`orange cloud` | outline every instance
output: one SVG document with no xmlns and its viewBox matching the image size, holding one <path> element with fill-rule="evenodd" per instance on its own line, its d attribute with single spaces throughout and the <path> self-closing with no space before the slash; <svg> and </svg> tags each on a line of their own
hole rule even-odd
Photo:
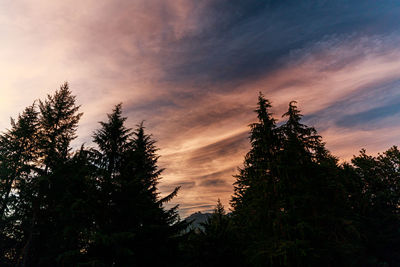
<svg viewBox="0 0 400 267">
<path fill-rule="evenodd" d="M 128 124 L 132 127 L 142 119 L 158 141 L 161 156 L 160 165 L 166 168 L 160 187 L 164 194 L 177 185 L 182 185 L 182 190 L 174 202 L 181 204 L 183 214 L 212 208 L 218 198 L 227 206 L 232 192 L 233 175 L 249 148 L 246 138 L 249 124 L 255 120 L 254 108 L 258 91 L 262 91 L 273 103 L 277 119 L 284 112 L 289 101 L 296 100 L 306 116 L 321 113 L 333 104 L 363 97 L 370 99 L 362 104 L 353 104 L 340 111 L 341 116 L 364 111 L 373 106 L 379 106 L 383 100 L 369 95 L 371 88 L 379 88 L 385 82 L 400 80 L 400 51 L 397 34 L 372 35 L 368 34 L 350 34 L 328 35 L 315 42 L 303 42 L 300 49 L 291 48 L 269 65 L 265 63 L 280 47 L 281 34 L 295 35 L 299 28 L 290 28 L 283 23 L 282 30 L 270 31 L 269 24 L 279 27 L 279 23 L 266 24 L 278 16 L 260 16 L 253 20 L 239 16 L 247 10 L 241 9 L 233 15 L 243 19 L 235 24 L 211 12 L 216 1 L 155 0 L 113 1 L 99 0 L 52 2 L 41 0 L 2 3 L 0 10 L 0 70 L 3 78 L 0 82 L 0 127 L 5 128 L 9 126 L 9 117 L 15 115 L 34 100 L 52 92 L 61 83 L 68 80 L 82 107 L 84 114 L 79 128 L 77 144 L 84 142 L 91 146 L 90 136 L 100 120 L 104 120 L 114 104 L 124 101 L 124 112 L 129 117 Z M 383 129 L 351 129 L 335 124 L 335 114 L 328 114 L 313 126 L 320 128 L 329 149 L 344 159 L 348 159 L 363 146 L 374 153 L 395 143 L 400 127 L 390 125 L 391 116 Z M 273 49 L 262 50 L 270 42 Z M 267 56 L 256 54 L 257 49 L 263 51 Z"/>
</svg>

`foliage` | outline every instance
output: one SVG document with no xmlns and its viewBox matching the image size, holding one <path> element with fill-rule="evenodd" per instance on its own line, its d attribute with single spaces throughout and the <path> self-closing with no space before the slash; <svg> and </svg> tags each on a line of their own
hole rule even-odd
<svg viewBox="0 0 400 267">
<path fill-rule="evenodd" d="M 122 114 L 122 104 L 117 104 L 107 118 L 93 134 L 94 147 L 88 148 L 84 146 L 74 149 L 71 143 L 77 137 L 76 132 L 81 116 L 75 97 L 66 82 L 52 95 L 29 106 L 15 119 L 11 119 L 11 127 L 0 135 L 0 266 L 248 266 L 396 266 L 400 260 L 400 151 L 396 146 L 377 156 L 369 156 L 364 149 L 348 163 L 339 164 L 339 160 L 330 154 L 316 129 L 303 124 L 302 115 L 295 101 L 290 102 L 283 122 L 278 123 L 271 112 L 271 103 L 260 93 L 256 110 L 257 122 L 250 124 L 250 151 L 246 154 L 243 165 L 238 171 L 231 202 L 232 212 L 227 212 L 219 200 L 213 213 L 201 227 L 191 229 L 188 222 L 179 220 L 178 206 L 165 207 L 177 195 L 180 187 L 174 188 L 170 194 L 161 197 L 158 186 L 163 170 L 158 167 L 158 149 L 152 135 L 148 135 L 142 122 L 133 130 L 125 125 L 127 120 Z"/>
<path fill-rule="evenodd" d="M 260 93 L 257 111 L 258 122 L 250 125 L 251 129 L 250 137 L 251 149 L 245 158 L 243 166 L 236 177 L 235 192 L 232 198 L 233 220 L 238 229 L 243 229 L 240 239 L 245 246 L 244 250 L 247 263 L 253 266 L 324 266 L 355 265 L 393 263 L 399 250 L 398 242 L 398 194 L 397 182 L 399 177 L 399 169 L 395 167 L 395 150 L 391 150 L 376 160 L 364 154 L 353 160 L 354 167 L 348 164 L 338 164 L 338 160 L 329 153 L 316 130 L 301 123 L 302 116 L 294 101 L 289 104 L 288 111 L 282 116 L 288 119 L 278 127 L 270 112 L 271 104 Z M 365 214 L 366 210 L 389 210 L 385 217 L 390 227 L 386 227 L 385 237 L 373 234 L 374 230 L 369 228 L 369 224 L 375 225 L 375 232 L 384 225 L 380 223 L 367 222 L 373 218 L 379 222 L 383 218 Z M 379 205 L 370 201 L 380 194 Z M 366 262 L 366 255 L 374 259 Z M 386 170 L 383 175 L 378 170 Z M 383 257 L 391 252 L 390 257 Z M 379 246 L 374 245 L 379 240 Z M 374 188 L 370 185 L 374 181 Z"/>
</svg>

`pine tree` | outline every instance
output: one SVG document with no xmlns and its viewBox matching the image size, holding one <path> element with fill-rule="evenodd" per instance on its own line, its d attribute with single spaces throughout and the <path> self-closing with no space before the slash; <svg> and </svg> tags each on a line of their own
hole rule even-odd
<svg viewBox="0 0 400 267">
<path fill-rule="evenodd" d="M 39 142 L 40 153 L 45 173 L 52 170 L 69 157 L 70 147 L 71 141 L 75 139 L 78 123 L 83 113 L 78 113 L 79 107 L 75 105 L 76 98 L 69 89 L 68 83 L 64 83 L 53 95 L 48 95 L 46 101 L 39 101 L 39 107 L 40 111 L 39 118 L 40 129 L 38 138 Z"/>
<path fill-rule="evenodd" d="M 35 146 L 33 137 L 37 132 L 37 112 L 34 105 L 33 105 L 26 108 L 22 114 L 18 116 L 17 122 L 11 118 L 11 124 L 12 128 L 5 133 L 0 138 L 1 169 L 2 177 L 5 181 L 1 184 L 3 187 L 1 191 L 2 196 L 1 198 L 2 202 L 0 208 L 0 212 L 1 216 L 4 216 L 13 185 L 16 185 L 22 173 L 29 171 L 28 165 L 34 158 L 34 150 Z"/>
<path fill-rule="evenodd" d="M 183 266 L 211 266 L 244 266 L 243 256 L 239 244 L 237 237 L 237 229 L 234 227 L 231 214 L 226 212 L 224 207 L 218 198 L 217 203 L 213 212 L 208 219 L 204 223 L 200 223 L 200 227 L 192 229 L 187 233 L 181 245 L 181 247 L 183 257 L 181 261 Z"/>
<path fill-rule="evenodd" d="M 157 266 L 163 263 L 171 264 L 177 260 L 176 257 L 178 236 L 185 227 L 185 223 L 179 221 L 179 216 L 177 211 L 178 204 L 169 209 L 165 209 L 164 205 L 175 197 L 181 187 L 176 187 L 171 193 L 161 198 L 156 187 L 159 181 L 163 170 L 158 168 L 157 163 L 159 157 L 156 153 L 157 149 L 151 135 L 147 135 L 144 130 L 143 121 L 137 128 L 134 133 L 134 137 L 131 141 L 133 150 L 128 157 L 129 160 L 125 166 L 124 176 L 134 178 L 135 182 L 131 185 L 137 189 L 137 196 L 133 201 L 132 205 L 136 205 L 138 213 L 139 223 L 140 227 L 136 237 L 141 241 L 134 245 L 135 249 L 141 256 L 135 260 L 138 265 L 148 266 L 149 265 Z M 162 258 L 154 260 L 149 263 L 147 259 L 152 256 L 154 252 Z"/>
<path fill-rule="evenodd" d="M 21 222 L 23 222 L 23 204 L 18 196 L 24 188 L 32 173 L 33 169 L 33 163 L 36 157 L 35 144 L 35 139 L 33 137 L 37 132 L 37 113 L 35 103 L 25 109 L 22 114 L 20 114 L 16 120 L 11 119 L 11 128 L 0 136 L 0 192 L 1 196 L 0 201 L 0 265 L 4 266 L 15 265 L 20 246 L 24 237 L 21 231 Z"/>
<path fill-rule="evenodd" d="M 297 264 L 302 266 L 312 262 L 314 250 L 317 249 L 313 243 L 319 234 L 319 225 L 315 223 L 318 218 L 320 210 L 317 210 L 318 201 L 322 200 L 317 197 L 321 192 L 326 193 L 322 188 L 323 184 L 320 179 L 325 179 L 325 177 L 320 177 L 320 169 L 318 165 L 318 161 L 323 160 L 317 155 L 317 151 L 324 151 L 324 144 L 320 141 L 321 137 L 317 134 L 316 130 L 301 123 L 302 116 L 296 105 L 295 100 L 289 103 L 289 109 L 282 117 L 287 117 L 287 121 L 278 129 L 282 132 L 283 140 L 282 148 L 279 158 L 280 162 L 279 166 L 280 180 L 280 195 L 283 204 L 282 210 L 285 217 L 284 226 L 284 230 L 280 234 L 279 248 L 282 252 L 280 256 L 280 262 L 286 265 L 291 266 Z"/>
<path fill-rule="evenodd" d="M 234 221 L 238 228 L 244 230 L 241 238 L 248 261 L 253 266 L 292 266 L 325 265 L 335 260 L 340 264 L 344 262 L 347 255 L 343 248 L 345 245 L 349 254 L 354 253 L 356 245 L 351 240 L 358 233 L 354 231 L 355 223 L 350 215 L 351 211 L 345 184 L 342 178 L 344 171 L 338 164 L 337 159 L 329 154 L 316 130 L 301 123 L 302 116 L 295 102 L 290 102 L 288 112 L 282 116 L 287 117 L 287 121 L 279 127 L 275 127 L 275 121 L 267 110 L 272 106 L 260 94 L 257 111 L 259 122 L 251 125 L 251 151 L 246 155 L 244 166 L 240 171 L 235 184 L 235 193 L 232 201 Z"/>
<path fill-rule="evenodd" d="M 375 157 L 367 155 L 365 150 L 362 150 L 360 154 L 352 159 L 353 166 L 359 180 L 359 185 L 354 204 L 357 208 L 356 211 L 360 218 L 361 234 L 365 251 L 360 263 L 365 266 L 396 266 L 400 260 L 400 193 L 400 152 L 396 146 Z"/>
<path fill-rule="evenodd" d="M 250 152 L 246 155 L 243 168 L 239 170 L 239 174 L 235 183 L 234 194 L 231 205 L 235 208 L 235 213 L 240 220 L 244 220 L 241 224 L 250 226 L 253 222 L 258 223 L 246 215 L 250 214 L 262 214 L 266 207 L 263 205 L 275 205 L 274 200 L 268 201 L 264 199 L 260 199 L 260 193 L 268 187 L 274 187 L 276 184 L 276 174 L 275 170 L 276 162 L 276 153 L 278 152 L 280 139 L 276 129 L 275 120 L 269 110 L 271 106 L 270 102 L 260 93 L 258 101 L 258 107 L 255 111 L 257 114 L 259 122 L 250 125 L 251 129 L 250 139 L 251 147 Z M 259 201 L 264 203 L 255 203 Z M 269 197 L 274 198 L 271 194 Z"/>
<path fill-rule="evenodd" d="M 98 196 L 98 205 L 95 211 L 95 224 L 96 224 L 94 240 L 93 244 L 89 248 L 89 254 L 91 258 L 91 262 L 96 265 L 111 266 L 124 250 L 128 251 L 123 247 L 118 246 L 119 239 L 124 237 L 117 232 L 120 225 L 116 225 L 117 216 L 122 217 L 122 212 L 116 200 L 120 197 L 117 191 L 121 188 L 120 179 L 122 167 L 122 163 L 131 146 L 129 140 L 132 133 L 131 129 L 125 127 L 124 123 L 127 119 L 122 116 L 122 104 L 116 105 L 111 114 L 107 114 L 108 122 L 100 122 L 101 128 L 95 131 L 93 135 L 93 140 L 97 145 L 99 149 L 92 149 L 92 161 L 97 168 L 95 180 L 99 189 Z M 133 236 L 129 233 L 125 233 L 127 238 Z"/>
<path fill-rule="evenodd" d="M 68 168 L 72 161 L 71 141 L 75 139 L 77 126 L 82 113 L 78 113 L 79 107 L 75 105 L 75 98 L 72 94 L 66 82 L 52 95 L 48 95 L 45 101 L 39 101 L 38 130 L 35 139 L 35 149 L 38 153 L 38 157 L 34 167 L 35 173 L 24 185 L 23 190 L 20 191 L 20 198 L 25 207 L 24 233 L 25 239 L 19 262 L 19 266 L 33 266 L 38 265 L 49 266 L 57 264 L 60 255 L 71 249 L 79 249 L 78 247 L 72 248 L 68 244 L 74 237 L 66 234 L 67 229 L 76 227 L 61 219 L 67 217 L 70 209 L 70 204 L 75 201 L 76 195 L 69 195 L 68 187 L 84 183 L 83 176 L 75 177 Z M 82 191 L 74 191 L 79 195 Z"/>
<path fill-rule="evenodd" d="M 348 199 L 348 193 L 344 179 L 343 169 L 338 165 L 338 160 L 329 153 L 316 130 L 301 123 L 302 116 L 296 105 L 296 102 L 291 102 L 287 113 L 282 115 L 288 119 L 280 128 L 283 138 L 282 148 L 279 158 L 279 165 L 281 196 L 284 204 L 283 208 L 285 215 L 285 230 L 281 238 L 285 253 L 283 262 L 289 266 L 296 265 L 306 266 L 310 264 L 317 265 L 326 265 L 333 261 L 338 265 L 349 264 L 349 255 L 357 254 L 357 246 L 354 242 L 359 232 L 355 228 L 357 223 L 352 215 Z"/>
<path fill-rule="evenodd" d="M 277 216 L 280 211 L 280 204 L 278 193 L 277 153 L 279 152 L 281 139 L 279 132 L 277 132 L 275 120 L 269 110 L 271 106 L 270 102 L 260 93 L 258 100 L 258 107 L 255 111 L 259 121 L 250 125 L 251 129 L 250 138 L 251 149 L 245 158 L 244 167 L 239 170 L 239 174 L 235 183 L 234 194 L 231 204 L 234 209 L 233 215 L 238 229 L 243 229 L 241 238 L 246 248 L 246 253 L 250 262 L 259 261 L 259 259 L 254 259 L 255 255 L 260 255 L 259 258 L 269 257 L 273 244 L 273 229 L 276 225 Z"/>
<path fill-rule="evenodd" d="M 121 163 L 124 153 L 130 149 L 129 139 L 132 134 L 131 129 L 124 126 L 126 118 L 122 116 L 122 104 L 116 105 L 111 114 L 108 114 L 108 122 L 100 122 L 101 128 L 94 133 L 93 140 L 99 148 L 98 158 L 97 164 L 100 164 L 101 169 L 106 171 L 104 179 L 108 180 L 112 179 L 117 174 L 121 167 Z M 102 181 L 106 183 L 111 181 Z"/>
<path fill-rule="evenodd" d="M 174 236 L 178 234 L 182 227 L 178 221 L 177 206 L 168 210 L 164 209 L 164 204 L 172 199 L 178 193 L 179 187 L 164 198 L 160 198 L 157 190 L 157 186 L 162 170 L 157 167 L 158 156 L 156 154 L 157 149 L 150 135 L 145 135 L 143 124 L 140 124 L 134 132 L 124 126 L 125 119 L 121 114 L 121 105 L 117 105 L 111 114 L 108 114 L 108 122 L 101 122 L 101 128 L 94 135 L 94 140 L 100 150 L 94 150 L 94 154 L 98 160 L 99 178 L 102 195 L 102 213 L 97 215 L 98 228 L 95 241 L 90 252 L 93 258 L 92 262 L 103 262 L 106 266 L 114 264 L 121 266 L 133 265 L 138 266 L 154 266 L 160 263 L 162 258 L 166 262 L 173 254 L 175 245 Z M 153 255 L 159 255 L 156 259 Z"/>
<path fill-rule="evenodd" d="M 212 214 L 205 223 L 202 224 L 204 229 L 200 232 L 198 238 L 201 246 L 196 247 L 197 253 L 200 254 L 199 261 L 202 266 L 242 266 L 241 255 L 240 250 L 237 249 L 236 235 L 235 234 L 230 214 L 227 214 L 224 207 L 218 198 L 216 206 Z"/>
</svg>

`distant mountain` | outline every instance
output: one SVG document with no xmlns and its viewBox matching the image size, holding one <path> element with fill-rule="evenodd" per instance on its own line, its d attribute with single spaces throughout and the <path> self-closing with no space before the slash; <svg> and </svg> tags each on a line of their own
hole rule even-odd
<svg viewBox="0 0 400 267">
<path fill-rule="evenodd" d="M 202 228 L 201 223 L 205 223 L 210 216 L 211 218 L 212 213 L 208 213 L 196 212 L 185 218 L 185 221 L 190 222 L 192 222 L 190 226 L 189 225 L 189 229 L 194 229 L 198 228 L 199 229 L 203 229 L 203 226 Z"/>
</svg>

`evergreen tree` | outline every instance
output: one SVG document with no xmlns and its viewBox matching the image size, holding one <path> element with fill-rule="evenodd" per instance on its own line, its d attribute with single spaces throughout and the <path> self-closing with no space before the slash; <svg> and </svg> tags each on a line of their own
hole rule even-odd
<svg viewBox="0 0 400 267">
<path fill-rule="evenodd" d="M 75 106 L 75 96 L 72 95 L 66 82 L 52 95 L 48 95 L 45 101 L 39 101 L 38 130 L 35 140 L 35 149 L 39 155 L 34 167 L 35 173 L 24 185 L 23 190 L 19 191 L 20 198 L 26 208 L 24 224 L 24 245 L 19 258 L 19 266 L 53 266 L 57 264 L 58 256 L 71 248 L 66 245 L 73 237 L 66 234 L 66 229 L 75 227 L 70 222 L 60 219 L 68 216 L 61 213 L 70 211 L 70 204 L 76 200 L 74 195 L 69 195 L 68 187 L 73 186 L 77 183 L 85 183 L 82 176 L 75 178 L 76 171 L 72 174 L 69 168 L 72 156 L 70 144 L 72 140 L 76 138 L 76 128 L 82 113 L 78 113 L 79 106 Z M 77 195 L 83 192 L 75 191 Z"/>
<path fill-rule="evenodd" d="M 329 154 L 316 130 L 301 123 L 302 116 L 296 106 L 296 102 L 291 102 L 287 113 L 282 115 L 288 119 L 280 128 L 283 138 L 282 150 L 279 156 L 280 189 L 283 206 L 282 210 L 285 217 L 284 232 L 281 233 L 280 244 L 282 253 L 280 261 L 284 264 L 290 266 L 300 265 L 305 267 L 309 264 L 316 265 L 330 265 L 334 260 L 336 265 L 341 265 L 349 259 L 347 254 L 355 254 L 356 248 L 353 241 L 358 232 L 354 230 L 355 225 L 350 210 L 347 199 L 347 193 L 342 176 L 342 170 L 338 165 L 337 159 Z M 343 246 L 347 246 L 345 251 Z"/>
<path fill-rule="evenodd" d="M 233 226 L 230 214 L 227 214 L 219 199 L 214 211 L 205 223 L 200 224 L 201 227 L 193 229 L 187 234 L 185 242 L 182 243 L 183 248 L 182 249 L 183 253 L 186 257 L 182 260 L 182 266 L 243 266 L 244 263 L 241 252 L 238 246 L 236 230 Z"/>
<path fill-rule="evenodd" d="M 279 180 L 277 174 L 277 153 L 279 152 L 281 139 L 276 127 L 275 120 L 269 110 L 271 106 L 270 102 L 260 93 L 258 100 L 258 107 L 255 111 L 259 121 L 250 125 L 251 129 L 250 136 L 251 149 L 245 158 L 244 167 L 239 170 L 239 174 L 235 183 L 234 194 L 231 204 L 234 209 L 233 215 L 239 231 L 239 229 L 243 229 L 241 238 L 245 244 L 247 257 L 252 262 L 257 261 L 256 255 L 270 255 L 270 250 L 272 250 L 273 228 L 277 227 L 275 222 L 280 211 L 280 204 L 277 188 Z"/>
<path fill-rule="evenodd" d="M 102 183 L 110 183 L 112 178 L 116 176 L 121 167 L 122 159 L 124 155 L 130 148 L 130 144 L 129 139 L 132 134 L 131 129 L 124 126 L 126 118 L 122 116 L 122 104 L 116 105 L 111 114 L 108 114 L 108 122 L 100 122 L 101 128 L 96 131 L 93 136 L 93 140 L 99 148 L 99 151 L 93 150 L 97 156 L 97 164 L 99 165 L 100 169 L 105 171 Z"/>
<path fill-rule="evenodd" d="M 0 265 L 5 266 L 9 265 L 11 266 L 16 264 L 16 259 L 21 247 L 23 236 L 20 225 L 23 220 L 22 216 L 23 204 L 18 197 L 18 195 L 24 187 L 32 174 L 33 164 L 36 158 L 35 141 L 33 137 L 37 132 L 37 112 L 34 104 L 25 109 L 23 113 L 18 116 L 17 120 L 11 119 L 11 129 L 7 131 L 0 136 L 0 192 L 1 196 L 0 211 Z"/>
<path fill-rule="evenodd" d="M 357 211 L 361 220 L 361 234 L 365 250 L 364 256 L 362 259 L 361 264 L 365 266 L 396 266 L 400 260 L 400 182 L 400 150 L 395 146 L 376 157 L 367 155 L 365 150 L 362 150 L 359 156 L 353 158 L 352 162 L 359 181 L 358 196 L 355 200 L 353 205 L 357 205 Z"/>
<path fill-rule="evenodd" d="M 121 187 L 119 180 L 123 160 L 130 148 L 129 138 L 132 134 L 131 129 L 125 127 L 124 124 L 126 118 L 122 116 L 121 104 L 116 105 L 111 114 L 107 114 L 108 118 L 108 122 L 100 122 L 101 128 L 95 131 L 93 138 L 98 147 L 98 150 L 92 148 L 93 162 L 97 168 L 95 180 L 99 189 L 98 196 L 98 205 L 96 209 L 95 220 L 96 227 L 95 230 L 94 243 L 90 246 L 89 251 L 92 265 L 99 266 L 111 266 L 115 264 L 116 259 L 120 254 L 119 250 L 125 251 L 122 243 L 122 248 L 118 246 L 119 239 L 125 237 L 116 232 L 120 229 L 115 225 L 116 215 L 121 212 L 116 199 L 117 195 L 117 189 Z M 129 232 L 125 236 L 131 236 Z"/>
<path fill-rule="evenodd" d="M 367 155 L 364 149 L 351 163 L 339 164 L 337 158 L 331 155 L 315 129 L 302 123 L 302 116 L 294 101 L 290 103 L 288 111 L 282 116 L 288 119 L 278 127 L 270 111 L 271 103 L 260 93 L 256 110 L 258 121 L 250 125 L 250 149 L 236 178 L 232 200 L 233 213 L 227 213 L 219 200 L 212 215 L 202 228 L 187 232 L 187 223 L 180 221 L 176 205 L 168 210 L 165 205 L 179 192 L 179 186 L 162 198 L 157 188 L 163 171 L 158 166 L 158 150 L 152 136 L 147 134 L 141 122 L 134 131 L 126 127 L 121 104 L 117 105 L 92 137 L 98 148 L 72 150 L 71 143 L 76 137 L 77 124 L 82 115 L 66 82 L 52 95 L 25 109 L 15 120 L 11 119 L 11 127 L 0 135 L 0 266 L 157 266 L 161 265 L 208 266 L 396 266 L 400 259 L 400 152 L 396 146 L 375 157 Z"/>
<path fill-rule="evenodd" d="M 94 142 L 100 147 L 98 151 L 94 150 L 94 154 L 101 164 L 98 164 L 100 186 L 102 194 L 102 214 L 98 214 L 98 227 L 95 242 L 91 248 L 92 262 L 106 266 L 116 265 L 121 266 L 154 266 L 161 263 L 161 259 L 168 262 L 174 251 L 175 246 L 173 237 L 178 234 L 182 227 L 178 221 L 177 206 L 165 211 L 163 205 L 174 197 L 178 193 L 178 188 L 164 198 L 160 198 L 156 187 L 162 171 L 157 166 L 158 155 L 157 157 L 153 139 L 144 133 L 144 128 L 141 123 L 135 132 L 125 128 L 124 123 L 125 119 L 121 114 L 121 105 L 117 105 L 108 117 L 108 121 L 101 123 L 102 128 L 94 133 Z"/>
<path fill-rule="evenodd" d="M 48 95 L 46 101 L 39 101 L 39 110 L 40 108 L 39 121 L 40 126 L 38 135 L 40 154 L 45 174 L 54 169 L 61 163 L 69 157 L 70 147 L 71 141 L 75 139 L 78 123 L 83 113 L 78 113 L 79 107 L 75 105 L 76 98 L 69 89 L 68 83 L 64 83 L 53 95 Z"/>
<path fill-rule="evenodd" d="M 348 254 L 355 252 L 357 246 L 352 243 L 352 239 L 358 232 L 354 231 L 355 223 L 350 215 L 352 211 L 348 201 L 346 187 L 342 178 L 343 169 L 339 166 L 336 158 L 332 156 L 326 149 L 315 129 L 300 123 L 302 115 L 294 102 L 290 102 L 288 112 L 282 116 L 287 117 L 287 121 L 279 127 L 275 127 L 275 121 L 267 110 L 272 106 L 260 94 L 257 112 L 259 122 L 251 125 L 251 151 L 246 155 L 244 166 L 240 171 L 235 184 L 235 193 L 232 199 L 234 220 L 239 229 L 244 229 L 242 239 L 245 246 L 248 263 L 255 266 L 289 266 L 330 265 L 334 259 L 339 265 L 347 259 L 346 248 Z"/>
<path fill-rule="evenodd" d="M 4 216 L 12 188 L 12 185 L 18 183 L 17 180 L 24 171 L 28 171 L 26 165 L 34 159 L 34 143 L 32 138 L 37 132 L 37 112 L 34 105 L 26 108 L 22 114 L 18 116 L 17 122 L 11 118 L 11 124 L 12 128 L 5 133 L 0 138 L 0 149 L 2 173 L 2 179 L 5 179 L 5 182 L 1 184 L 3 187 L 1 191 L 2 195 L 1 199 L 2 201 L 0 208 L 0 214 Z"/>
</svg>

